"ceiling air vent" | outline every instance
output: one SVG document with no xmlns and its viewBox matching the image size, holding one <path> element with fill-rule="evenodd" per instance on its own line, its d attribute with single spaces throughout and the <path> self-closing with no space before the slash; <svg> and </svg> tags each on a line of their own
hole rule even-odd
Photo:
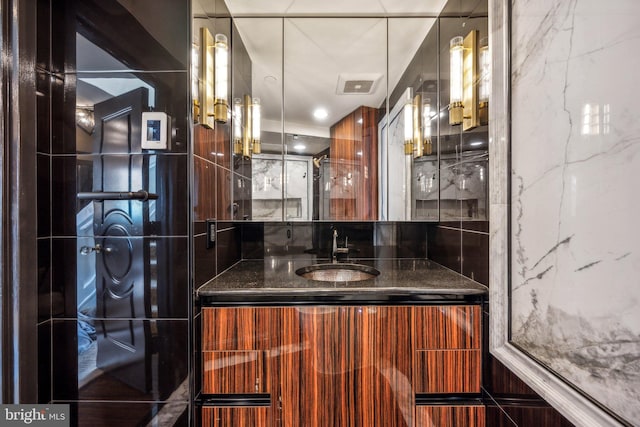
<svg viewBox="0 0 640 427">
<path fill-rule="evenodd" d="M 341 94 L 349 95 L 350 94 L 370 94 L 374 92 L 377 84 L 381 77 L 381 74 L 343 74 L 338 76 L 338 81 L 336 93 L 340 95 Z"/>
</svg>

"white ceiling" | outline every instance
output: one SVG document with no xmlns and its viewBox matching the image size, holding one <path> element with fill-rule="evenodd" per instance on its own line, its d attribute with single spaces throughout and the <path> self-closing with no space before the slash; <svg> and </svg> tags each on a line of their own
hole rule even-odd
<svg viewBox="0 0 640 427">
<path fill-rule="evenodd" d="M 423 15 L 438 16 L 447 0 L 320 0 L 224 0 L 233 17 L 244 16 L 266 15 L 283 16 L 299 16 L 320 15 L 343 16 L 364 16 Z"/>
<path fill-rule="evenodd" d="M 282 129 L 282 100 L 284 92 L 285 133 L 327 137 L 331 126 L 359 106 L 380 107 L 386 98 L 387 88 L 392 91 L 427 34 L 435 22 L 435 18 L 348 18 L 344 17 L 302 18 L 247 18 L 239 17 L 235 22 L 252 62 L 252 96 L 261 98 L 264 120 L 263 129 L 276 132 Z M 339 79 L 375 79 L 374 90 L 369 94 L 337 94 Z M 329 116 L 321 121 L 314 119 L 312 113 L 318 106 L 328 110 Z M 289 9 L 299 3 L 305 4 L 310 2 L 288 1 Z M 228 0 L 229 4 L 240 3 L 250 3 L 245 0 Z M 370 4 L 380 6 L 381 2 L 369 2 Z M 352 6 L 362 2 L 349 1 Z M 421 3 L 405 1 L 401 4 Z"/>
</svg>

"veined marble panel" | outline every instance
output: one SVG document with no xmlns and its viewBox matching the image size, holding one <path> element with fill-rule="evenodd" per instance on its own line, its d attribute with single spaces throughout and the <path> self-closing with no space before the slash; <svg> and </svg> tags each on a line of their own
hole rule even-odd
<svg viewBox="0 0 640 427">
<path fill-rule="evenodd" d="M 605 3 L 595 0 L 512 0 L 512 160 L 511 195 L 512 219 L 511 254 L 512 258 L 511 307 L 512 342 L 617 415 L 633 425 L 640 425 L 640 289 L 638 283 L 640 272 L 640 228 L 637 224 L 640 200 L 637 183 L 640 179 L 640 122 L 637 109 L 639 56 L 636 43 L 640 36 L 640 1 L 622 0 Z"/>
</svg>

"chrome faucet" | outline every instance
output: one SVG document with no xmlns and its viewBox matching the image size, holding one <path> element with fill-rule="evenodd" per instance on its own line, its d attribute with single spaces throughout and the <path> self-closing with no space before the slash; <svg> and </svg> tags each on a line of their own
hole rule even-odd
<svg viewBox="0 0 640 427">
<path fill-rule="evenodd" d="M 333 231 L 332 254 L 332 263 L 337 263 L 337 255 L 340 254 L 348 254 L 349 251 L 348 246 L 348 237 L 345 237 L 345 243 L 344 247 L 339 247 L 337 243 L 338 232 L 335 228 Z"/>
</svg>

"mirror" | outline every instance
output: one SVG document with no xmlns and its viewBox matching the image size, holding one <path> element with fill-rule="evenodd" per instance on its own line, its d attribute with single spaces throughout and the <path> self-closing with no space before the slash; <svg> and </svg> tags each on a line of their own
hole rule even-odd
<svg viewBox="0 0 640 427">
<path fill-rule="evenodd" d="M 232 19 L 231 59 L 232 63 L 232 103 L 241 105 L 240 112 L 248 102 L 260 104 L 260 149 L 249 154 L 236 152 L 233 157 L 233 206 L 245 206 L 243 215 L 233 215 L 233 219 L 261 221 L 411 221 L 487 220 L 487 127 L 479 125 L 463 132 L 463 125 L 449 125 L 449 45 L 451 38 L 477 30 L 477 40 L 487 38 L 486 10 L 479 18 L 385 17 L 236 17 Z M 405 155 L 407 132 L 415 132 L 416 125 L 420 129 L 421 149 Z M 233 126 L 241 140 L 249 128 L 243 115 L 232 113 Z M 408 111 L 406 104 L 421 103 Z M 411 111 L 418 111 L 418 126 Z M 233 16 L 233 2 L 228 2 Z M 477 86 L 477 76 L 471 85 Z"/>
</svg>

